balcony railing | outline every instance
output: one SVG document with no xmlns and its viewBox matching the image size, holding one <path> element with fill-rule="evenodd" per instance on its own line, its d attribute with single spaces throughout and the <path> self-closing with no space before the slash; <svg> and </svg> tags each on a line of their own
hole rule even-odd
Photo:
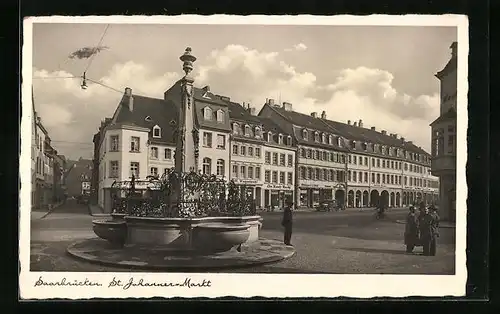
<svg viewBox="0 0 500 314">
<path fill-rule="evenodd" d="M 452 155 L 441 155 L 439 156 L 433 157 L 431 164 L 431 169 L 432 173 L 440 172 L 445 171 L 455 171 L 456 169 L 456 156 Z"/>
</svg>

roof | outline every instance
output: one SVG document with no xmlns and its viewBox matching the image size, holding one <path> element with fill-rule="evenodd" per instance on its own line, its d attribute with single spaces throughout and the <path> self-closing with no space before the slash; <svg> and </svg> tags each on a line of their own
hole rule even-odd
<svg viewBox="0 0 500 314">
<path fill-rule="evenodd" d="M 229 115 L 230 119 L 235 120 L 246 122 L 250 124 L 260 124 L 261 122 L 259 118 L 257 116 L 253 115 L 240 104 L 235 102 L 229 101 L 227 102 L 229 113 Z"/>
<path fill-rule="evenodd" d="M 432 126 L 441 122 L 447 121 L 449 120 L 453 120 L 457 118 L 457 115 L 455 110 L 452 106 L 447 112 L 441 115 L 429 125 Z"/>
<path fill-rule="evenodd" d="M 396 138 L 392 136 L 383 134 L 380 132 L 362 127 L 347 124 L 336 121 L 314 117 L 298 112 L 285 110 L 284 108 L 265 105 L 270 107 L 284 117 L 290 122 L 298 126 L 305 128 L 310 129 L 329 134 L 339 135 L 347 139 L 395 147 L 401 147 L 412 152 L 429 155 L 429 154 L 419 147 L 409 142 L 403 142 L 400 138 Z M 330 147 L 332 145 L 316 143 L 316 146 L 326 146 Z M 295 134 L 298 141 L 301 142 L 301 134 Z M 308 144 L 315 141 L 303 141 Z"/>
<path fill-rule="evenodd" d="M 173 101 L 148 97 L 134 94 L 133 97 L 133 111 L 129 110 L 128 106 L 124 105 L 119 106 L 115 121 L 115 124 L 121 124 L 134 125 L 139 127 L 148 128 L 152 133 L 152 128 L 157 124 L 161 129 L 161 137 L 152 139 L 155 142 L 169 144 L 173 143 L 173 130 L 170 124 L 172 120 L 177 121 L 178 111 Z M 146 119 L 146 117 L 150 117 L 150 119 Z"/>
<path fill-rule="evenodd" d="M 440 79 L 449 73 L 457 69 L 457 57 L 455 56 L 451 58 L 446 65 L 442 70 L 435 74 L 436 77 Z"/>
</svg>

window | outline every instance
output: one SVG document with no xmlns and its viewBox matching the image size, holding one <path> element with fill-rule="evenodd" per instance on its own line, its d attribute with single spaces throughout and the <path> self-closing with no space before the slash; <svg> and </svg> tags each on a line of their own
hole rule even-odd
<svg viewBox="0 0 500 314">
<path fill-rule="evenodd" d="M 259 157 L 261 157 L 261 152 L 260 148 L 255 148 L 255 157 L 261 158 Z"/>
<path fill-rule="evenodd" d="M 382 174 L 382 183 L 385 184 L 386 182 L 386 175 L 384 174 Z M 387 177 L 388 179 L 388 174 Z"/>
<path fill-rule="evenodd" d="M 153 138 L 160 138 L 161 136 L 161 129 L 160 127 L 156 125 L 157 126 L 153 127 Z"/>
<path fill-rule="evenodd" d="M 329 144 L 332 145 L 333 145 L 333 136 L 331 135 L 329 135 Z"/>
<path fill-rule="evenodd" d="M 377 159 L 377 167 L 380 168 L 380 159 Z"/>
<path fill-rule="evenodd" d="M 237 155 L 238 153 L 238 145 L 233 145 L 233 155 Z"/>
<path fill-rule="evenodd" d="M 272 162 L 273 165 L 278 165 L 278 153 L 273 153 L 273 157 Z"/>
<path fill-rule="evenodd" d="M 134 176 L 135 178 L 139 178 L 139 163 L 137 162 L 131 162 L 130 165 L 130 177 Z"/>
<path fill-rule="evenodd" d="M 315 142 L 319 142 L 319 133 L 317 132 L 315 132 L 314 137 Z"/>
<path fill-rule="evenodd" d="M 315 154 L 314 158 L 318 160 L 319 158 L 320 160 L 320 152 L 317 150 L 315 150 L 315 152 L 314 156 Z"/>
<path fill-rule="evenodd" d="M 238 167 L 237 165 L 233 165 L 232 168 L 232 176 L 236 178 L 238 177 Z"/>
<path fill-rule="evenodd" d="M 308 139 L 308 131 L 304 129 L 302 132 L 302 135 L 303 139 L 307 141 Z"/>
<path fill-rule="evenodd" d="M 240 149 L 240 154 L 243 156 L 247 155 L 246 154 L 246 148 L 245 146 L 241 146 Z"/>
<path fill-rule="evenodd" d="M 254 170 L 252 166 L 249 166 L 248 168 L 248 172 L 247 174 L 249 179 L 253 179 Z"/>
<path fill-rule="evenodd" d="M 256 167 L 255 170 L 255 179 L 256 179 L 260 180 L 261 174 L 261 169 L 260 167 Z"/>
<path fill-rule="evenodd" d="M 361 172 L 359 172 L 358 175 L 358 181 L 361 182 L 362 182 L 363 177 L 363 173 Z"/>
<path fill-rule="evenodd" d="M 285 162 L 285 154 L 280 154 L 280 166 L 284 166 L 286 165 Z"/>
<path fill-rule="evenodd" d="M 348 181 L 351 181 L 351 171 L 348 171 Z"/>
<path fill-rule="evenodd" d="M 203 146 L 206 147 L 212 147 L 212 133 L 208 132 L 204 132 L 203 135 Z"/>
<path fill-rule="evenodd" d="M 286 184 L 290 185 L 293 185 L 293 174 L 292 172 L 288 172 L 287 177 L 288 175 L 288 183 Z"/>
<path fill-rule="evenodd" d="M 352 179 L 355 183 L 357 180 L 357 175 L 356 171 L 353 171 L 352 174 Z"/>
<path fill-rule="evenodd" d="M 374 183 L 375 183 L 375 175 L 373 172 L 371 175 L 371 182 Z"/>
<path fill-rule="evenodd" d="M 209 121 L 212 120 L 212 109 L 208 107 L 205 107 L 203 110 L 204 119 Z"/>
<path fill-rule="evenodd" d="M 376 175 L 377 179 L 377 184 L 380 184 L 380 174 L 378 174 Z"/>
<path fill-rule="evenodd" d="M 158 147 L 151 147 L 150 153 L 151 151 L 150 157 L 153 159 L 158 159 Z"/>
<path fill-rule="evenodd" d="M 226 144 L 225 139 L 225 135 L 218 134 L 217 137 L 217 148 L 220 149 L 225 149 L 226 145 L 224 144 Z"/>
<path fill-rule="evenodd" d="M 238 123 L 233 123 L 233 134 L 238 135 L 239 133 L 239 127 Z"/>
<path fill-rule="evenodd" d="M 130 150 L 132 152 L 139 152 L 140 150 L 140 138 L 138 137 L 131 137 Z"/>
<path fill-rule="evenodd" d="M 158 168 L 156 167 L 151 167 L 150 170 L 150 175 L 153 176 L 157 176 L 158 174 Z"/>
<path fill-rule="evenodd" d="M 327 161 L 328 158 L 327 153 L 328 152 L 324 151 L 322 153 L 322 160 Z"/>
<path fill-rule="evenodd" d="M 357 156 L 353 156 L 353 162 L 356 166 L 357 162 Z"/>
<path fill-rule="evenodd" d="M 205 175 L 210 175 L 211 173 L 211 159 L 206 157 L 207 158 L 203 158 L 202 165 L 202 173 Z"/>
<path fill-rule="evenodd" d="M 119 150 L 119 136 L 117 135 L 114 135 L 110 136 L 110 150 L 111 152 L 115 152 Z"/>
<path fill-rule="evenodd" d="M 253 147 L 248 147 L 248 156 L 249 156 L 253 157 L 253 149 L 254 151 Z"/>
<path fill-rule="evenodd" d="M 352 162 L 352 158 L 350 154 L 348 157 L 348 163 L 351 164 Z"/>
<path fill-rule="evenodd" d="M 280 184 L 285 184 L 285 172 L 280 172 L 279 181 Z"/>
<path fill-rule="evenodd" d="M 217 122 L 220 123 L 224 123 L 225 121 L 225 115 L 223 110 L 218 110 L 217 113 Z"/>
<path fill-rule="evenodd" d="M 407 186 L 408 182 L 408 177 L 405 176 L 404 179 L 404 185 Z"/>
<path fill-rule="evenodd" d="M 255 137 L 257 138 L 261 138 L 262 136 L 262 132 L 260 127 L 256 127 L 255 130 Z"/>
<path fill-rule="evenodd" d="M 224 176 L 225 174 L 225 163 L 223 159 L 218 159 L 217 162 L 217 167 L 216 172 L 218 176 Z"/>
<path fill-rule="evenodd" d="M 449 153 L 453 153 L 454 149 L 454 135 L 449 135 L 448 138 L 448 151 Z"/>
<path fill-rule="evenodd" d="M 278 173 L 277 171 L 273 171 L 272 174 L 272 183 L 278 183 Z"/>
<path fill-rule="evenodd" d="M 281 144 L 279 145 L 283 144 L 283 136 L 284 135 L 280 134 L 278 136 L 278 144 Z"/>
<path fill-rule="evenodd" d="M 246 178 L 246 166 L 240 166 L 240 170 L 241 178 Z"/>
<path fill-rule="evenodd" d="M 167 147 L 164 151 L 164 159 L 168 159 L 168 160 L 172 158 L 172 150 L 168 148 Z"/>
<path fill-rule="evenodd" d="M 307 149 L 306 158 L 312 158 L 312 150 L 311 149 Z"/>
<path fill-rule="evenodd" d="M 267 142 L 271 142 L 272 138 L 272 133 L 271 132 L 267 132 Z"/>
<path fill-rule="evenodd" d="M 322 136 L 322 143 L 326 143 L 326 134 L 323 133 Z"/>
<path fill-rule="evenodd" d="M 118 161 L 110 161 L 109 174 L 109 178 L 118 178 L 119 170 L 118 165 Z"/>
<path fill-rule="evenodd" d="M 391 161 L 391 168 L 394 169 L 395 168 L 394 163 L 394 161 Z"/>
<path fill-rule="evenodd" d="M 270 164 L 271 162 L 271 153 L 267 151 L 265 153 L 265 162 L 266 164 Z"/>
<path fill-rule="evenodd" d="M 269 170 L 266 170 L 265 173 L 265 178 L 264 178 L 266 183 L 270 183 L 270 178 L 271 174 Z"/>
<path fill-rule="evenodd" d="M 289 146 L 293 145 L 292 144 L 292 138 L 293 137 L 289 136 L 287 138 L 287 143 L 285 143 Z"/>
<path fill-rule="evenodd" d="M 245 125 L 244 130 L 245 130 L 244 133 L 245 136 L 250 136 L 251 130 L 249 125 Z"/>
<path fill-rule="evenodd" d="M 364 182 L 367 183 L 368 181 L 368 174 L 366 171 L 364 174 Z"/>
<path fill-rule="evenodd" d="M 292 167 L 293 163 L 293 155 L 289 154 L 288 155 L 288 160 L 287 165 L 290 167 Z"/>
</svg>

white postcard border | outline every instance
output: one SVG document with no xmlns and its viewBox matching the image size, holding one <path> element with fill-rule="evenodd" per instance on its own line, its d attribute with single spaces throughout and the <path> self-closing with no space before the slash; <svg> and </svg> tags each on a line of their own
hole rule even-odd
<svg viewBox="0 0 500 314">
<path fill-rule="evenodd" d="M 360 16 L 313 16 L 309 15 L 291 16 L 241 16 L 219 15 L 207 16 L 183 15 L 179 16 L 103 16 L 78 17 L 60 16 L 25 18 L 24 25 L 22 63 L 22 106 L 20 172 L 21 180 L 19 222 L 20 295 L 24 299 L 40 299 L 63 298 L 68 299 L 150 297 L 218 297 L 227 296 L 250 297 L 256 296 L 269 297 L 330 297 L 343 296 L 365 298 L 380 296 L 400 297 L 411 296 L 464 296 L 467 276 L 466 261 L 466 243 L 467 185 L 465 171 L 467 156 L 466 136 L 468 119 L 467 108 L 468 80 L 468 20 L 466 16 L 452 15 L 414 15 L 396 16 L 382 15 Z M 30 158 L 31 144 L 31 108 L 33 23 L 107 23 L 154 24 L 160 23 L 187 24 L 256 24 L 279 25 L 369 25 L 430 26 L 457 26 L 458 43 L 457 126 L 457 155 L 456 238 L 455 275 L 398 275 L 262 274 L 224 274 L 140 273 L 51 272 L 29 272 L 30 258 L 30 246 L 31 162 Z M 142 278 L 145 282 L 183 282 L 189 277 L 193 283 L 210 280 L 211 288 L 188 287 L 132 287 L 126 290 L 121 287 L 106 287 L 115 278 L 127 282 L 131 276 L 137 281 Z M 70 282 L 87 280 L 93 282 L 99 282 L 103 286 L 55 287 L 34 287 L 35 282 L 41 277 L 46 281 L 59 281 L 63 278 Z"/>
</svg>

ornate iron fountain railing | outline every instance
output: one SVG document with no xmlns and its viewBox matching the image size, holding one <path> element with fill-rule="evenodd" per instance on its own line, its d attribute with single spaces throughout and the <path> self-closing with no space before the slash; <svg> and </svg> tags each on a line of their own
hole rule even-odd
<svg viewBox="0 0 500 314">
<path fill-rule="evenodd" d="M 136 180 L 133 176 L 130 181 L 124 181 L 114 182 L 112 186 L 112 212 L 142 217 L 162 217 L 167 218 L 180 217 L 178 218 L 217 216 L 237 216 L 254 215 L 256 211 L 255 201 L 252 196 L 246 193 L 248 186 L 236 185 L 233 180 L 227 183 L 224 179 L 213 175 L 208 176 L 194 172 L 184 173 L 178 173 L 173 168 L 159 177 L 150 176 L 145 180 Z"/>
</svg>

